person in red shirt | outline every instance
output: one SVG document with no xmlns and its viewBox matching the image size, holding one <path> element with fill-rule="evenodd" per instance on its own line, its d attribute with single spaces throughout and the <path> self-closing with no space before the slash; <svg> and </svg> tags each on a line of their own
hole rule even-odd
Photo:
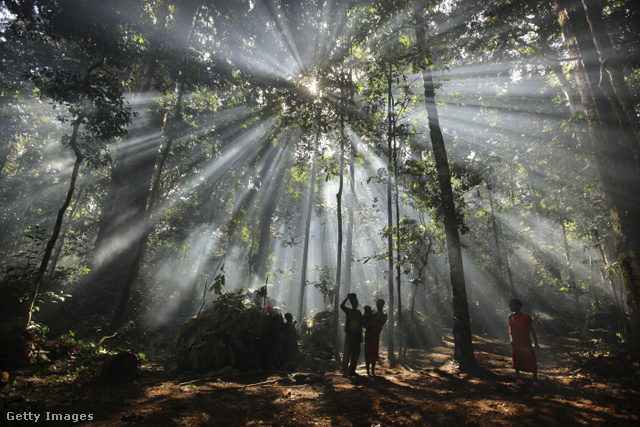
<svg viewBox="0 0 640 427">
<path fill-rule="evenodd" d="M 509 302 L 509 308 L 513 312 L 509 317 L 509 333 L 511 338 L 510 343 L 512 347 L 512 364 L 515 369 L 516 375 L 516 384 L 520 385 L 524 384 L 520 376 L 520 370 L 533 373 L 533 386 L 539 387 L 537 372 L 537 362 L 534 350 L 539 350 L 538 340 L 532 325 L 533 321 L 529 315 L 521 312 L 522 304 L 520 300 L 514 299 Z M 531 337 L 533 337 L 534 346 L 532 347 Z"/>
<path fill-rule="evenodd" d="M 364 343 L 365 359 L 367 374 L 371 376 L 375 376 L 376 363 L 380 360 L 379 355 L 379 346 L 381 331 L 387 320 L 387 315 L 383 310 L 385 303 L 384 299 L 378 299 L 376 303 L 377 310 L 372 312 L 365 324 L 366 331 L 365 332 Z"/>
</svg>

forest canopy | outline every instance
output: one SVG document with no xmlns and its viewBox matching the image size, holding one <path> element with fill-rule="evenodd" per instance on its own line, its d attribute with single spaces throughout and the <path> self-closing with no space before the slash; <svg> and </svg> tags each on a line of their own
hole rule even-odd
<svg viewBox="0 0 640 427">
<path fill-rule="evenodd" d="M 520 298 L 542 327 L 564 334 L 584 328 L 590 318 L 600 314 L 615 319 L 617 339 L 638 348 L 640 341 L 640 133 L 638 118 L 640 103 L 640 5 L 634 0 L 529 1 L 475 0 L 302 0 L 101 0 L 5 0 L 0 7 L 0 290 L 4 307 L 0 323 L 59 335 L 72 330 L 93 338 L 134 329 L 140 336 L 175 335 L 178 327 L 229 290 L 262 288 L 271 302 L 301 321 L 337 307 L 346 294 L 356 292 L 364 305 L 385 298 L 390 314 L 386 339 L 390 354 L 439 339 L 442 330 L 460 324 L 469 333 L 504 334 L 509 299 Z M 474 355 L 463 339 L 459 344 L 470 363 Z"/>
</svg>

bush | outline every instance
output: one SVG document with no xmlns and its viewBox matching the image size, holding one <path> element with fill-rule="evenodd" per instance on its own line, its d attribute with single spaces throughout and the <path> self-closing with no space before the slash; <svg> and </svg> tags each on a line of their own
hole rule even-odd
<svg viewBox="0 0 640 427">
<path fill-rule="evenodd" d="M 261 341 L 267 330 L 268 324 L 268 317 L 266 312 L 257 304 L 247 297 L 245 290 L 224 292 L 212 305 L 195 317 L 184 323 L 177 336 L 177 348 L 175 356 L 169 361 L 169 368 L 192 370 L 199 372 L 217 371 L 229 366 L 239 369 L 250 369 L 259 366 Z"/>
</svg>

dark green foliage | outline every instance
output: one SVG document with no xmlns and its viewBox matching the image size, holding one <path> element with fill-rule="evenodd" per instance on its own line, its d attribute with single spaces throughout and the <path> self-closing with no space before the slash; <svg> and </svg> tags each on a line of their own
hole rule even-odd
<svg viewBox="0 0 640 427">
<path fill-rule="evenodd" d="M 261 340 L 267 329 L 268 324 L 267 313 L 254 301 L 248 298 L 244 290 L 225 292 L 205 310 L 185 323 L 178 334 L 176 354 L 170 363 L 170 367 L 201 372 L 218 371 L 223 368 L 230 366 L 239 369 L 251 369 L 259 366 Z"/>
<path fill-rule="evenodd" d="M 21 316 L 28 293 L 30 283 L 37 272 L 39 263 L 50 231 L 36 224 L 26 229 L 21 246 L 22 250 L 15 254 L 12 261 L 0 266 L 0 292 L 3 302 L 3 309 L 0 315 L 0 323 L 14 322 Z M 46 286 L 38 305 L 44 300 L 59 300 L 64 297 L 53 292 L 48 291 L 53 283 L 65 282 L 68 278 L 68 271 L 61 269 L 47 279 Z"/>
</svg>

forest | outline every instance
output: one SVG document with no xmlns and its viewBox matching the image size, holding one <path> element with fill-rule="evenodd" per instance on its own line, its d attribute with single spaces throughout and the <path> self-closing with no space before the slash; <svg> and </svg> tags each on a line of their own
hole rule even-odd
<svg viewBox="0 0 640 427">
<path fill-rule="evenodd" d="M 0 7 L 0 413 L 7 425 L 47 419 L 61 424 L 260 425 L 495 425 L 554 423 L 638 425 L 640 411 L 640 2 L 627 0 L 3 0 Z M 383 298 L 388 319 L 381 334 L 379 377 L 364 376 L 364 353 L 356 380 L 341 376 L 345 316 L 339 303 L 355 292 L 362 308 Z M 543 388 L 515 386 L 509 342 L 510 300 L 521 300 L 540 340 L 539 362 Z M 272 359 L 271 321 L 292 314 L 297 340 L 293 361 Z"/>
</svg>

